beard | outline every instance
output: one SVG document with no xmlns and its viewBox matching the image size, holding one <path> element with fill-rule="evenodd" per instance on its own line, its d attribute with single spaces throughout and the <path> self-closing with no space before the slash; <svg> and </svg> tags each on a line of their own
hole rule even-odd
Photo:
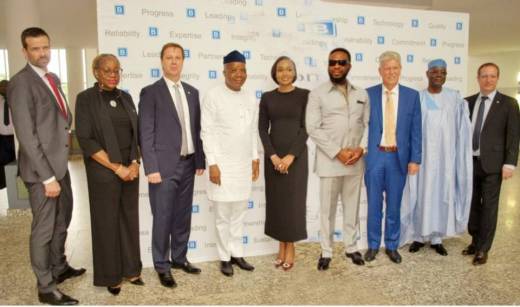
<svg viewBox="0 0 520 307">
<path fill-rule="evenodd" d="M 346 81 L 346 77 L 348 73 L 349 72 L 345 72 L 344 74 L 339 77 L 333 77 L 331 73 L 329 73 L 329 78 L 332 83 L 337 84 L 344 84 Z"/>
</svg>

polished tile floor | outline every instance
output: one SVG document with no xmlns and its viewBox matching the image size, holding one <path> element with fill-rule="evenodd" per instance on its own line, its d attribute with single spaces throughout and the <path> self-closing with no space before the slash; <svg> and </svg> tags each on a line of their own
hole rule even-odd
<svg viewBox="0 0 520 307">
<path fill-rule="evenodd" d="M 152 268 L 143 269 L 144 288 L 125 283 L 119 297 L 114 297 L 103 288 L 92 286 L 92 273 L 88 203 L 85 194 L 83 168 L 81 161 L 73 161 L 70 166 L 75 194 L 75 209 L 66 250 L 73 266 L 87 268 L 86 275 L 64 282 L 60 287 L 64 292 L 80 300 L 80 304 L 111 305 L 142 304 L 150 305 L 193 304 L 299 304 L 463 304 L 520 304 L 520 172 L 516 171 L 515 178 L 503 183 L 498 230 L 488 263 L 479 267 L 471 266 L 471 258 L 463 257 L 460 253 L 470 240 L 468 236 L 446 240 L 445 245 L 449 253 L 447 257 L 438 256 L 432 249 L 425 248 L 416 254 L 409 254 L 406 246 L 400 250 L 404 261 L 399 265 L 393 264 L 381 252 L 373 263 L 364 267 L 358 267 L 348 262 L 337 244 L 330 270 L 323 272 L 316 271 L 316 264 L 320 249 L 318 243 L 301 243 L 297 245 L 297 256 L 295 268 L 288 272 L 276 269 L 271 265 L 274 255 L 247 258 L 257 267 L 254 272 L 236 271 L 233 278 L 224 277 L 218 270 L 218 262 L 209 262 L 197 264 L 203 270 L 200 276 L 187 275 L 181 271 L 173 271 L 179 287 L 167 290 L 161 286 Z M 28 242 L 31 219 L 30 211 L 9 211 L 7 217 L 0 217 L 0 305 L 13 304 L 38 304 L 35 278 L 31 270 L 28 252 Z"/>
</svg>

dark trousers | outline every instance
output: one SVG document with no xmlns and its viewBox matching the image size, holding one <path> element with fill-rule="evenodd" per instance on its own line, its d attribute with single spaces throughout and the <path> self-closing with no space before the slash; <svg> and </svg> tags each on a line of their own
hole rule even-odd
<svg viewBox="0 0 520 307">
<path fill-rule="evenodd" d="M 6 184 L 5 171 L 4 166 L 11 162 L 15 160 L 15 154 L 14 135 L 0 135 L 0 189 L 6 188 Z"/>
<path fill-rule="evenodd" d="M 156 271 L 160 273 L 168 272 L 171 267 L 171 261 L 177 263 L 183 263 L 187 260 L 186 256 L 187 252 L 187 245 L 190 234 L 195 169 L 194 159 L 192 155 L 190 159 L 184 160 L 180 160 L 173 176 L 168 178 L 162 178 L 162 182 L 158 184 L 149 184 L 149 194 L 152 213 L 153 217 L 152 236 L 152 255 Z"/>
<path fill-rule="evenodd" d="M 488 174 L 482 169 L 481 160 L 474 157 L 473 162 L 473 193 L 469 220 L 468 225 L 468 231 L 472 238 L 472 244 L 477 251 L 481 251 L 488 252 L 491 248 L 495 233 L 497 224 L 499 198 L 502 180 L 502 173 L 494 174 Z"/>
<path fill-rule="evenodd" d="M 67 269 L 68 265 L 65 254 L 65 243 L 67 236 L 67 229 L 70 223 L 72 215 L 73 203 L 70 176 L 68 170 L 63 179 L 59 180 L 61 191 L 59 196 L 55 198 L 49 198 L 45 196 L 45 189 L 43 183 L 25 183 L 29 193 L 29 200 L 32 212 L 33 218 L 31 226 L 30 247 L 30 255 L 32 267 L 37 279 L 38 292 L 43 293 L 48 293 L 56 290 L 56 284 L 54 278 L 62 273 Z"/>
<path fill-rule="evenodd" d="M 385 193 L 386 206 L 385 215 L 385 232 L 384 236 L 385 246 L 386 250 L 395 250 L 398 248 L 400 232 L 400 212 L 402 196 L 407 174 L 403 174 L 400 167 L 397 152 L 378 152 L 379 158 L 375 163 L 365 174 L 365 182 L 367 189 L 368 215 L 367 216 L 367 233 L 368 247 L 371 249 L 379 249 L 381 241 L 382 231 L 383 205 L 383 193 Z"/>
<path fill-rule="evenodd" d="M 142 265 L 140 256 L 139 235 L 139 210 L 138 203 L 139 183 L 138 179 L 128 182 L 124 182 L 110 170 L 94 161 L 86 159 L 86 164 L 90 206 L 93 258 L 94 286 L 116 286 L 125 278 L 140 276 Z"/>
</svg>

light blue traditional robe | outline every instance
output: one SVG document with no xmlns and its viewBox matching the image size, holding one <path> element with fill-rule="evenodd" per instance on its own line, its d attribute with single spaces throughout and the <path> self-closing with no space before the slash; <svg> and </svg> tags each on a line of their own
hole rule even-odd
<svg viewBox="0 0 520 307">
<path fill-rule="evenodd" d="M 422 149 L 423 157 L 418 174 L 414 176 L 408 176 L 403 196 L 401 211 L 401 229 L 400 244 L 403 245 L 414 240 L 422 241 L 437 237 L 439 238 L 453 236 L 465 231 L 469 217 L 472 192 L 472 167 L 471 126 L 467 104 L 456 90 L 443 88 L 440 94 L 432 94 L 425 90 L 420 92 L 422 119 Z"/>
</svg>

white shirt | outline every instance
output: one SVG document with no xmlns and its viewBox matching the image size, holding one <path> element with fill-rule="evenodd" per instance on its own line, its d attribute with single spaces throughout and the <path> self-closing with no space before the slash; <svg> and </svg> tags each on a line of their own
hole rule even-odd
<svg viewBox="0 0 520 307">
<path fill-rule="evenodd" d="M 0 135 L 12 135 L 14 134 L 14 130 L 12 122 L 12 118 L 10 112 L 9 113 L 9 122 L 10 124 L 6 126 L 4 123 L 4 107 L 5 101 L 4 97 L 0 94 Z"/>
<path fill-rule="evenodd" d="M 184 89 L 182 85 L 181 80 L 175 82 L 165 77 L 163 77 L 166 83 L 171 96 L 174 102 L 175 108 L 178 112 L 179 108 L 177 106 L 178 102 L 176 101 L 175 90 L 174 86 L 177 85 L 180 91 L 182 107 L 184 115 L 184 122 L 186 131 L 187 143 L 187 154 L 192 154 L 195 152 L 194 147 L 191 129 L 190 120 L 190 115 L 189 108 L 186 95 Z"/>
<path fill-rule="evenodd" d="M 381 97 L 382 105 L 382 117 L 383 123 L 382 121 L 383 130 L 382 137 L 380 142 L 380 146 L 398 145 L 396 144 L 386 144 L 384 140 L 385 140 L 385 133 L 386 133 L 384 128 L 385 116 L 385 110 L 387 103 L 387 96 L 386 92 L 389 91 L 392 93 L 392 99 L 393 101 L 395 118 L 396 130 L 397 132 L 397 116 L 398 112 L 399 92 L 399 84 L 398 84 L 391 90 L 387 89 L 383 84 L 382 87 L 382 99 Z M 396 137 L 396 143 L 397 141 L 397 135 Z"/>
<path fill-rule="evenodd" d="M 32 63 L 28 63 L 29 65 L 40 77 L 50 90 L 57 102 L 58 100 L 46 76 L 45 75 L 47 72 L 40 68 L 31 64 Z M 60 91 L 58 89 L 58 92 L 62 100 L 65 105 L 65 113 L 66 115 L 68 111 L 66 105 L 67 105 L 67 101 Z"/>
</svg>

